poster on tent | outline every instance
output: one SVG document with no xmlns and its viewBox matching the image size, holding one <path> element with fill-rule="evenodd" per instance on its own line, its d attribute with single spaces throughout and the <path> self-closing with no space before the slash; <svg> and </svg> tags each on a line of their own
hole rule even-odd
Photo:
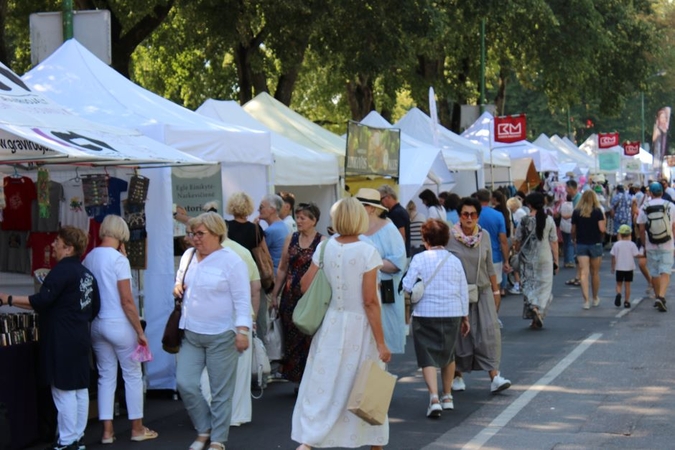
<svg viewBox="0 0 675 450">
<path fill-rule="evenodd" d="M 347 147 L 345 162 L 345 175 L 375 175 L 395 178 L 399 178 L 400 144 L 400 129 L 390 128 L 374 128 L 351 121 L 348 126 Z"/>
<path fill-rule="evenodd" d="M 657 111 L 655 121 L 652 138 L 653 170 L 660 175 L 663 160 L 669 153 L 667 139 L 670 119 L 671 109 L 670 107 L 662 107 Z"/>
<path fill-rule="evenodd" d="M 618 152 L 610 151 L 606 151 L 604 152 L 600 152 L 597 154 L 599 171 L 604 172 L 616 172 L 621 169 L 620 160 L 620 155 Z"/>
<path fill-rule="evenodd" d="M 637 158 L 628 158 L 624 159 L 624 172 L 631 173 L 640 173 L 641 171 L 641 161 Z"/>
<path fill-rule="evenodd" d="M 184 208 L 189 216 L 194 217 L 203 212 L 202 206 L 209 202 L 216 201 L 218 212 L 222 215 L 224 211 L 223 205 L 222 184 L 220 165 L 204 165 L 184 167 L 172 167 L 172 198 L 174 204 Z"/>
</svg>

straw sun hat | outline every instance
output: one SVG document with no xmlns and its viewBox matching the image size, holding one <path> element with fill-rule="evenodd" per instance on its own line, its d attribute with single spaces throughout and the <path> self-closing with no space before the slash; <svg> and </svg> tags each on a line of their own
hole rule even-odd
<svg viewBox="0 0 675 450">
<path fill-rule="evenodd" d="M 387 211 L 389 210 L 386 207 L 382 206 L 380 198 L 381 198 L 379 191 L 375 189 L 369 188 L 362 188 L 356 193 L 355 198 L 365 205 L 369 205 L 382 210 Z"/>
</svg>

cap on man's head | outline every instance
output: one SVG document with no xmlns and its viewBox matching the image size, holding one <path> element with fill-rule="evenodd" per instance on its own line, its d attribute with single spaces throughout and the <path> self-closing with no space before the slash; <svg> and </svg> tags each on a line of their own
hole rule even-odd
<svg viewBox="0 0 675 450">
<path fill-rule="evenodd" d="M 619 227 L 618 232 L 621 235 L 630 235 L 632 231 L 631 227 L 630 226 L 626 224 L 623 224 Z"/>
<path fill-rule="evenodd" d="M 663 193 L 663 189 L 662 185 L 658 182 L 653 182 L 649 185 L 649 189 L 652 194 L 656 195 L 660 195 Z"/>
</svg>

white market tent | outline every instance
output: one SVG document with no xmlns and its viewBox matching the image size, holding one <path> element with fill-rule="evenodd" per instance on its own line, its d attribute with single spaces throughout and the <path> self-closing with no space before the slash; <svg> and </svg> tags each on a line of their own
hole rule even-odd
<svg viewBox="0 0 675 450">
<path fill-rule="evenodd" d="M 245 104 L 243 108 L 252 116 L 270 129 L 304 146 L 318 151 L 330 153 L 344 157 L 346 150 L 346 143 L 344 139 L 307 119 L 271 96 L 264 91 Z"/>
<path fill-rule="evenodd" d="M 488 112 L 484 112 L 474 123 L 460 135 L 472 142 L 482 146 L 484 150 L 483 161 L 485 165 L 491 165 L 502 167 L 511 167 L 510 157 L 507 151 L 500 147 L 505 144 L 499 144 L 496 146 L 492 138 L 493 116 Z"/>
<path fill-rule="evenodd" d="M 136 85 L 105 64 L 75 40 L 67 41 L 48 58 L 22 77 L 27 86 L 66 107 L 70 112 L 99 123 L 137 129 L 147 136 L 190 154 L 212 162 L 220 162 L 224 199 L 233 192 L 243 190 L 247 192 L 255 199 L 260 199 L 267 191 L 267 170 L 272 161 L 269 134 L 220 123 L 199 115 Z M 150 180 L 149 200 L 146 205 L 148 240 L 148 266 L 145 272 L 145 313 L 154 361 L 148 365 L 148 387 L 152 389 L 175 389 L 175 358 L 161 350 L 160 342 L 166 317 L 173 308 L 172 289 L 174 279 L 173 236 L 171 173 L 168 169 L 152 169 L 144 173 Z"/>
<path fill-rule="evenodd" d="M 631 157 L 623 156 L 623 148 L 620 146 L 615 146 L 611 148 L 600 150 L 603 151 L 613 151 L 619 153 L 621 156 L 622 162 L 622 166 L 625 170 L 627 160 L 634 160 L 636 159 L 640 161 L 640 170 L 628 170 L 629 172 L 636 173 L 648 174 L 652 173 L 653 155 L 641 148 L 638 155 Z M 599 150 L 598 145 L 598 135 L 594 133 L 585 140 L 579 147 L 585 153 L 595 156 Z M 628 163 L 628 167 L 635 166 Z"/>
<path fill-rule="evenodd" d="M 338 157 L 332 154 L 316 151 L 301 145 L 268 128 L 249 114 L 236 101 L 220 101 L 208 98 L 195 112 L 214 119 L 255 130 L 269 132 L 271 137 L 272 152 L 274 160 L 271 181 L 277 191 L 290 191 L 296 196 L 296 203 L 314 201 L 323 213 L 317 226 L 318 230 L 323 230 L 330 225 L 329 210 L 338 197 L 339 169 Z"/>
<path fill-rule="evenodd" d="M 453 175 L 450 173 L 439 149 L 425 144 L 401 132 L 401 141 L 399 169 L 399 202 L 405 206 L 409 200 L 416 200 L 416 194 L 425 188 L 432 188 L 438 192 L 451 189 L 454 184 Z M 395 128 L 376 111 L 372 111 L 359 123 L 376 128 Z"/>
<path fill-rule="evenodd" d="M 592 169 L 595 165 L 595 158 L 590 156 L 572 144 L 569 140 L 565 141 L 566 137 L 562 138 L 554 134 L 550 139 L 551 144 L 557 148 L 559 152 L 568 156 L 573 161 L 578 163 L 581 169 Z"/>
<path fill-rule="evenodd" d="M 44 96 L 30 90 L 17 75 L 0 62 L 0 83 L 5 86 L 0 97 L 0 160 L 2 164 L 34 163 L 96 165 L 127 165 L 131 166 L 152 165 L 156 166 L 190 164 L 205 164 L 202 160 L 193 156 L 183 153 L 149 138 L 134 130 L 104 125 L 81 118 Z"/>
<path fill-rule="evenodd" d="M 446 164 L 453 173 L 456 185 L 453 191 L 461 196 L 468 196 L 485 185 L 480 183 L 483 178 L 483 159 L 484 148 L 456 134 L 439 124 L 433 124 L 432 119 L 418 108 L 412 108 L 394 125 L 410 136 L 424 143 L 440 149 Z"/>
</svg>

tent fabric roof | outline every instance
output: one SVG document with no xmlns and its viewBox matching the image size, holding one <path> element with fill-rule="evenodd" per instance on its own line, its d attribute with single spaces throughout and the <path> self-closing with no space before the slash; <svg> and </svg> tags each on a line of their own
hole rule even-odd
<svg viewBox="0 0 675 450">
<path fill-rule="evenodd" d="M 181 150 L 210 161 L 269 165 L 272 161 L 269 134 L 221 123 L 197 114 L 138 86 L 105 64 L 74 39 L 70 39 L 45 60 L 22 77 L 25 83 L 35 91 L 49 97 L 77 115 L 100 123 L 111 124 L 140 131 L 147 135 Z"/>
<path fill-rule="evenodd" d="M 79 117 L 69 112 L 63 107 L 27 87 L 17 75 L 0 62 L 0 80 L 5 87 L 0 96 L 0 154 L 3 163 L 34 162 L 80 164 L 146 165 L 161 166 L 184 164 L 204 164 L 204 161 L 157 142 L 132 129 L 126 129 L 98 124 Z"/>
<path fill-rule="evenodd" d="M 483 156 L 484 165 L 490 165 L 491 161 L 494 166 L 511 167 L 511 159 L 506 151 L 500 149 L 494 148 L 494 141 L 491 142 L 493 116 L 489 112 L 485 112 L 468 128 L 460 135 L 476 144 L 481 145 L 484 149 L 484 158 Z M 492 147 L 492 153 L 490 150 Z"/>
<path fill-rule="evenodd" d="M 435 126 L 436 136 L 434 136 L 434 130 L 432 119 L 419 109 L 415 107 L 410 110 L 394 125 L 410 136 L 424 143 L 441 149 L 445 162 L 450 170 L 478 170 L 483 168 L 482 159 L 484 148 L 456 134 L 439 124 Z"/>
<path fill-rule="evenodd" d="M 570 144 L 558 136 L 554 135 L 550 137 L 550 143 L 557 148 L 559 152 L 567 156 L 572 161 L 578 163 L 580 167 L 591 168 L 595 167 L 595 158 L 590 156 L 575 146 L 570 148 Z"/>
<path fill-rule="evenodd" d="M 304 146 L 318 151 L 330 153 L 344 157 L 346 150 L 346 141 L 337 135 L 312 122 L 272 97 L 268 93 L 262 92 L 242 107 L 252 116 L 270 129 Z"/>
<path fill-rule="evenodd" d="M 401 204 L 405 205 L 423 185 L 427 183 L 427 179 L 443 184 L 451 184 L 454 179 L 442 157 L 440 150 L 425 144 L 401 132 L 400 166 L 399 189 L 399 200 Z M 376 111 L 372 111 L 359 123 L 369 126 L 379 128 L 395 128 Z"/>
<path fill-rule="evenodd" d="M 529 191 L 531 186 L 537 185 L 541 180 L 539 175 L 531 158 L 520 158 L 516 159 L 513 159 L 511 168 L 514 186 L 515 186 L 517 190 L 521 190 L 525 192 Z"/>
<path fill-rule="evenodd" d="M 331 154 L 316 151 L 291 140 L 276 132 L 271 130 L 249 114 L 236 101 L 220 101 L 212 99 L 208 99 L 195 111 L 205 116 L 228 123 L 242 126 L 253 130 L 269 132 L 271 137 L 272 152 L 274 157 L 274 173 L 272 182 L 276 185 L 325 185 L 336 184 L 339 179 L 339 170 L 337 157 Z"/>
</svg>

